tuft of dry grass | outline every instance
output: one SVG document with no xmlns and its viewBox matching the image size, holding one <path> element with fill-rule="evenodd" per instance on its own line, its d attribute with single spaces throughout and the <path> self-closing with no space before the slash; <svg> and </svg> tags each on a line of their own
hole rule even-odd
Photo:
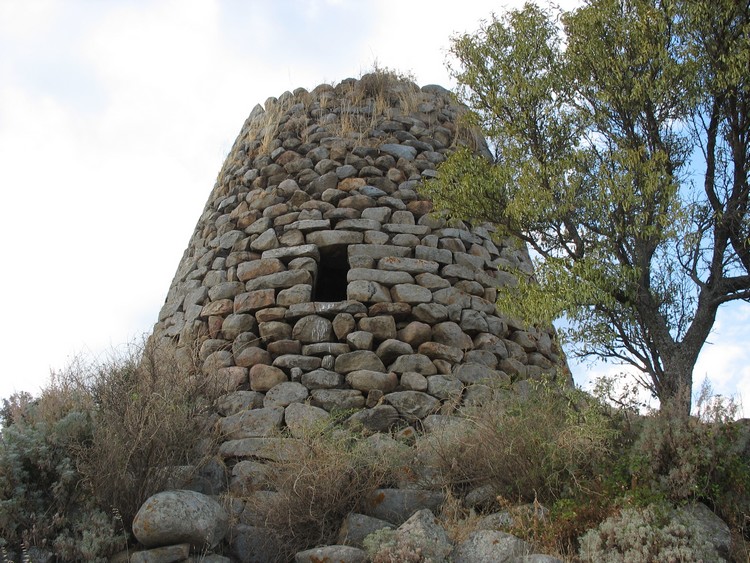
<svg viewBox="0 0 750 563">
<path fill-rule="evenodd" d="M 375 489 L 391 483 L 400 463 L 399 459 L 378 454 L 359 434 L 336 427 L 310 430 L 298 440 L 298 455 L 272 463 L 270 488 L 277 492 L 271 496 L 250 494 L 246 501 L 252 512 L 265 515 L 265 524 L 276 532 L 274 540 L 282 546 L 278 561 L 288 561 L 297 551 L 334 542 L 344 517 L 351 512 L 360 510 Z"/>
<path fill-rule="evenodd" d="M 77 451 L 78 469 L 87 485 L 96 497 L 100 506 L 115 510 L 121 520 L 129 525 L 142 503 L 151 495 L 162 490 L 173 476 L 172 472 L 178 466 L 196 462 L 195 446 L 198 439 L 210 435 L 202 422 L 217 388 L 195 368 L 190 372 L 185 372 L 184 363 L 179 362 L 170 344 L 153 339 L 128 345 L 120 355 L 114 354 L 104 361 L 61 375 L 67 384 L 78 386 L 91 399 L 94 428 L 91 442 Z"/>
</svg>

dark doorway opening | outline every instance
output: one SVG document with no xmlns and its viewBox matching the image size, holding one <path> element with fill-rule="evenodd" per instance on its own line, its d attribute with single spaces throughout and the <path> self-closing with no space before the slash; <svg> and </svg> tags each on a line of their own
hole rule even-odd
<svg viewBox="0 0 750 563">
<path fill-rule="evenodd" d="M 347 249 L 344 245 L 343 247 L 332 247 L 320 248 L 320 260 L 318 264 L 318 271 L 315 282 L 313 292 L 313 301 L 324 302 L 335 302 L 347 300 L 347 278 L 348 266 Z"/>
</svg>

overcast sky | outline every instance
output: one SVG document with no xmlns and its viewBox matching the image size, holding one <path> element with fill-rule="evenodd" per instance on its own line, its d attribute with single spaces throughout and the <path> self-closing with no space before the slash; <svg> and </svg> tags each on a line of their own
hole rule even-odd
<svg viewBox="0 0 750 563">
<path fill-rule="evenodd" d="M 413 74 L 421 85 L 432 83 L 452 86 L 444 64 L 451 34 L 476 30 L 481 19 L 504 7 L 502 2 L 479 0 L 441 3 L 431 0 L 0 0 L 0 203 L 2 326 L 0 337 L 0 398 L 22 389 L 35 393 L 48 379 L 51 369 L 62 369 L 76 354 L 99 355 L 150 330 L 225 156 L 253 105 L 287 90 L 357 77 L 377 64 Z M 750 353 L 746 344 L 750 320 L 750 306 L 742 305 L 721 315 L 695 372 L 697 381 L 708 375 L 719 394 L 742 393 L 750 404 Z M 575 366 L 575 381 L 584 385 L 592 372 Z"/>
</svg>

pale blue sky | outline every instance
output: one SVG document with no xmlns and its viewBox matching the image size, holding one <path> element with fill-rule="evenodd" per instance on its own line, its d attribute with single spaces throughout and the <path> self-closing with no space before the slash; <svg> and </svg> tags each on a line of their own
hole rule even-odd
<svg viewBox="0 0 750 563">
<path fill-rule="evenodd" d="M 0 291 L 4 298 L 0 348 L 0 398 L 18 390 L 38 391 L 52 368 L 61 368 L 77 353 L 96 355 L 150 329 L 225 156 L 253 105 L 285 91 L 358 76 L 377 64 L 413 73 L 420 84 L 437 83 L 451 87 L 444 63 L 451 33 L 476 30 L 481 19 L 504 6 L 502 2 L 480 0 L 445 4 L 432 0 L 0 0 L 0 234 L 4 245 Z M 742 306 L 720 316 L 716 329 L 696 371 L 696 380 L 708 374 L 718 392 L 750 394 L 750 355 L 745 344 L 750 322 L 750 307 Z M 575 367 L 576 380 L 583 384 L 591 373 Z"/>
</svg>

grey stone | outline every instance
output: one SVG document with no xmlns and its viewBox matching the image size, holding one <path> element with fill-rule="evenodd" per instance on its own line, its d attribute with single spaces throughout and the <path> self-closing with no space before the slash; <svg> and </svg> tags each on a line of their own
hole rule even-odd
<svg viewBox="0 0 750 563">
<path fill-rule="evenodd" d="M 309 302 L 311 300 L 312 288 L 309 284 L 301 284 L 279 291 L 276 301 L 277 305 L 282 306 L 288 306 L 294 304 Z"/>
<path fill-rule="evenodd" d="M 677 512 L 678 518 L 689 526 L 701 531 L 702 535 L 709 539 L 720 555 L 728 558 L 731 544 L 731 534 L 728 525 L 703 503 L 694 503 L 678 508 Z"/>
<path fill-rule="evenodd" d="M 386 257 L 405 257 L 409 255 L 411 251 L 411 248 L 391 245 L 371 245 L 355 244 L 348 247 L 348 256 L 351 258 L 357 256 L 365 256 L 374 259 L 382 259 Z M 394 270 L 399 271 L 396 267 Z"/>
<path fill-rule="evenodd" d="M 322 230 L 308 233 L 306 236 L 306 243 L 315 245 L 319 248 L 323 248 L 331 246 L 343 246 L 359 244 L 363 242 L 363 235 L 361 232 L 340 230 Z"/>
<path fill-rule="evenodd" d="M 446 532 L 438 522 L 433 512 L 429 509 L 425 508 L 414 513 L 407 521 L 400 525 L 396 532 L 396 536 L 406 541 L 422 547 L 422 555 L 428 560 L 436 563 L 445 562 L 453 549 L 453 546 L 448 537 Z"/>
<path fill-rule="evenodd" d="M 376 351 L 377 356 L 380 358 L 384 365 L 388 365 L 395 361 L 399 356 L 413 354 L 414 352 L 413 348 L 408 343 L 392 338 L 383 341 L 378 347 Z"/>
<path fill-rule="evenodd" d="M 428 394 L 416 391 L 400 391 L 385 395 L 385 401 L 392 406 L 404 417 L 411 420 L 424 418 L 426 416 L 435 412 L 440 407 L 440 402 L 436 399 Z"/>
<path fill-rule="evenodd" d="M 432 293 L 430 290 L 414 284 L 405 283 L 394 285 L 391 289 L 391 297 L 394 302 L 402 302 L 411 304 L 428 303 L 432 301 Z"/>
<path fill-rule="evenodd" d="M 224 416 L 229 416 L 245 410 L 262 407 L 262 396 L 259 392 L 241 390 L 233 392 L 222 396 L 217 400 L 217 409 L 220 414 Z"/>
<path fill-rule="evenodd" d="M 219 447 L 219 454 L 223 459 L 234 458 L 254 458 L 280 462 L 295 459 L 304 453 L 304 444 L 292 438 L 270 437 L 251 437 L 242 439 L 224 441 Z"/>
<path fill-rule="evenodd" d="M 325 369 L 316 369 L 316 370 L 303 374 L 301 380 L 302 384 L 310 390 L 317 389 L 325 389 L 341 387 L 344 382 L 344 376 L 336 372 Z"/>
<path fill-rule="evenodd" d="M 223 437 L 230 439 L 236 439 L 250 437 L 267 436 L 273 433 L 280 428 L 283 419 L 284 409 L 279 407 L 269 407 L 249 410 L 219 419 L 219 429 Z"/>
<path fill-rule="evenodd" d="M 134 518 L 132 527 L 133 533 L 140 543 L 149 548 L 186 543 L 199 551 L 205 547 L 213 548 L 223 539 L 228 529 L 229 517 L 223 507 L 212 498 L 197 492 L 184 490 L 175 490 L 157 493 L 145 501 Z"/>
<path fill-rule="evenodd" d="M 463 384 L 456 377 L 439 374 L 427 377 L 428 385 L 428 393 L 438 399 L 456 401 L 460 400 L 463 390 Z"/>
<path fill-rule="evenodd" d="M 405 390 L 422 391 L 427 391 L 428 387 L 427 378 L 419 373 L 413 372 L 406 372 L 401 375 L 400 382 L 401 387 Z"/>
<path fill-rule="evenodd" d="M 287 376 L 282 370 L 276 367 L 262 364 L 256 364 L 250 368 L 249 377 L 251 390 L 260 392 L 264 392 L 268 391 L 280 383 L 287 381 Z"/>
<path fill-rule="evenodd" d="M 393 525 L 386 521 L 362 514 L 354 513 L 349 513 L 345 518 L 339 530 L 337 541 L 339 544 L 350 545 L 356 547 L 362 547 L 364 539 L 370 534 L 382 529 L 393 529 Z"/>
<path fill-rule="evenodd" d="M 420 354 L 424 354 L 432 360 L 444 360 L 453 363 L 461 362 L 464 357 L 464 352 L 459 348 L 435 342 L 425 342 L 419 346 L 418 351 Z"/>
<path fill-rule="evenodd" d="M 149 550 L 135 552 L 130 556 L 129 563 L 170 563 L 178 561 L 183 561 L 187 560 L 190 552 L 190 544 L 185 543 L 181 544 L 161 547 Z M 29 552 L 29 561 L 37 562 L 42 560 L 35 557 Z M 54 560 L 50 557 L 49 561 Z"/>
<path fill-rule="evenodd" d="M 389 315 L 380 315 L 378 316 L 361 318 L 357 326 L 362 331 L 370 332 L 376 340 L 385 340 L 395 338 L 397 333 L 396 330 L 396 325 L 394 317 Z"/>
<path fill-rule="evenodd" d="M 285 407 L 293 403 L 302 403 L 308 396 L 308 389 L 300 383 L 296 382 L 282 382 L 271 388 L 266 394 L 264 401 L 264 407 Z"/>
<path fill-rule="evenodd" d="M 312 285 L 312 277 L 309 271 L 303 270 L 290 270 L 265 276 L 261 276 L 246 282 L 246 288 L 248 292 L 265 289 L 280 289 L 289 288 L 301 284 Z"/>
<path fill-rule="evenodd" d="M 329 413 L 322 409 L 308 404 L 297 402 L 292 402 L 286 408 L 284 414 L 284 419 L 287 427 L 293 437 L 302 437 L 307 432 L 319 429 L 330 419 Z"/>
<path fill-rule="evenodd" d="M 274 359 L 273 364 L 276 367 L 288 370 L 295 368 L 301 369 L 304 371 L 310 371 L 315 370 L 321 367 L 322 361 L 320 357 L 312 357 L 299 354 L 285 354 Z"/>
<path fill-rule="evenodd" d="M 394 256 L 387 256 L 379 259 L 378 264 L 378 269 L 389 271 L 398 271 L 407 272 L 411 274 L 432 273 L 437 273 L 439 266 L 437 262 Z"/>
<path fill-rule="evenodd" d="M 267 351 L 259 347 L 253 346 L 246 346 L 241 349 L 234 352 L 234 361 L 237 366 L 246 367 L 251 367 L 257 364 L 271 364 L 271 356 Z"/>
<path fill-rule="evenodd" d="M 508 563 L 515 557 L 526 555 L 532 552 L 531 546 L 522 540 L 505 532 L 490 530 L 480 530 L 470 534 L 466 540 L 457 545 L 452 554 L 452 562 L 457 563 Z"/>
<path fill-rule="evenodd" d="M 403 523 L 416 512 L 426 508 L 436 512 L 445 500 L 445 496 L 442 492 L 413 489 L 378 489 L 372 495 L 365 505 L 365 514 L 398 525 Z"/>
<path fill-rule="evenodd" d="M 348 389 L 319 389 L 311 391 L 311 404 L 321 408 L 329 412 L 338 409 L 344 410 L 365 408 L 365 398 L 360 391 Z"/>
<path fill-rule="evenodd" d="M 279 242 L 273 229 L 269 229 L 257 236 L 257 238 L 249 245 L 251 249 L 257 252 L 261 252 L 279 247 Z"/>
<path fill-rule="evenodd" d="M 324 562 L 349 563 L 366 563 L 370 560 L 367 554 L 364 550 L 355 547 L 343 545 L 327 545 L 329 546 L 319 547 L 300 552 L 295 555 L 294 563 L 317 563 Z"/>
<path fill-rule="evenodd" d="M 414 160 L 417 154 L 417 150 L 416 148 L 398 144 L 387 143 L 379 146 L 379 150 L 398 159 L 402 158 L 408 161 Z"/>
<path fill-rule="evenodd" d="M 374 389 L 382 391 L 387 393 L 394 390 L 398 384 L 398 378 L 394 372 L 386 373 L 368 370 L 357 370 L 349 373 L 346 377 L 347 383 L 353 388 L 365 393 Z"/>
<path fill-rule="evenodd" d="M 302 355 L 307 356 L 325 356 L 330 355 L 334 357 L 351 351 L 349 344 L 330 342 L 319 342 L 321 343 L 308 344 L 302 347 Z"/>
<path fill-rule="evenodd" d="M 239 524 L 233 527 L 231 537 L 231 547 L 232 555 L 241 563 L 266 563 L 274 560 L 281 550 L 281 544 L 276 537 L 272 529 L 256 526 L 250 526 L 243 524 Z"/>
<path fill-rule="evenodd" d="M 448 318 L 448 310 L 445 305 L 434 303 L 424 303 L 416 305 L 412 310 L 412 313 L 416 320 L 431 325 L 444 321 Z"/>
<path fill-rule="evenodd" d="M 371 432 L 388 432 L 400 419 L 398 411 L 393 407 L 389 405 L 376 405 L 375 407 L 363 409 L 354 414 L 347 419 L 346 423 L 355 428 L 360 427 Z"/>
<path fill-rule="evenodd" d="M 347 374 L 353 371 L 362 370 L 369 370 L 381 372 L 386 372 L 385 366 L 378 356 L 374 352 L 365 350 L 359 350 L 336 357 L 335 371 L 343 374 Z"/>
<path fill-rule="evenodd" d="M 312 258 L 316 261 L 320 259 L 319 251 L 317 246 L 313 244 L 303 244 L 301 245 L 274 249 L 263 252 L 262 257 L 264 259 L 277 259 L 284 263 L 288 263 L 293 260 L 298 258 L 307 257 Z"/>
<path fill-rule="evenodd" d="M 415 372 L 425 375 L 433 375 L 437 373 L 436 367 L 428 357 L 422 354 L 412 354 L 399 357 L 394 363 L 389 366 L 389 371 L 395 371 L 396 373 Z"/>
<path fill-rule="evenodd" d="M 373 281 L 358 280 L 348 283 L 347 288 L 347 299 L 358 301 L 366 303 L 391 302 L 391 297 L 388 288 L 381 284 Z"/>
<path fill-rule="evenodd" d="M 351 348 L 355 350 L 371 350 L 373 345 L 374 338 L 372 333 L 365 331 L 356 331 L 349 333 L 346 337 L 346 341 Z"/>
<path fill-rule="evenodd" d="M 432 339 L 436 342 L 450 346 L 454 346 L 463 350 L 470 350 L 474 347 L 474 343 L 469 335 L 464 332 L 459 325 L 451 321 L 439 323 L 432 327 Z"/>
<path fill-rule="evenodd" d="M 414 283 L 414 277 L 406 272 L 394 271 L 384 271 L 376 269 L 354 268 L 347 272 L 347 281 L 351 282 L 359 280 L 373 281 L 388 286 L 392 286 L 397 284 Z"/>
<path fill-rule="evenodd" d="M 333 329 L 331 321 L 323 317 L 315 315 L 304 317 L 297 321 L 292 331 L 292 339 L 298 340 L 303 343 L 315 343 L 331 341 L 333 338 Z"/>
</svg>

